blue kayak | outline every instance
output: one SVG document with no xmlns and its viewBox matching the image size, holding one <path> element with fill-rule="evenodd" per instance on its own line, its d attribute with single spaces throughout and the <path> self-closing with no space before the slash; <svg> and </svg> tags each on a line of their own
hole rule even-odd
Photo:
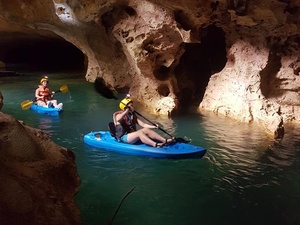
<svg viewBox="0 0 300 225">
<path fill-rule="evenodd" d="M 147 156 L 157 158 L 183 159 L 188 158 L 202 158 L 206 152 L 205 148 L 186 143 L 176 142 L 166 145 L 160 148 L 156 148 L 142 143 L 134 144 L 130 144 L 119 142 L 113 137 L 111 135 L 109 131 L 100 131 L 96 132 L 91 132 L 85 135 L 84 136 L 84 142 L 89 145 L 95 147 L 117 152 L 120 153 L 133 155 L 140 156 Z"/>
<path fill-rule="evenodd" d="M 63 111 L 63 109 L 61 108 L 54 108 L 52 107 L 48 108 L 41 106 L 36 105 L 38 104 L 32 104 L 30 108 L 31 110 L 41 114 L 51 115 L 55 116 L 60 115 Z"/>
</svg>

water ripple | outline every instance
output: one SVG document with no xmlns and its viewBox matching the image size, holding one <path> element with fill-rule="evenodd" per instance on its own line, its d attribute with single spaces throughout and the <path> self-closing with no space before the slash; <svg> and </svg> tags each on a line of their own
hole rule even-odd
<svg viewBox="0 0 300 225">
<path fill-rule="evenodd" d="M 277 141 L 266 135 L 264 131 L 254 125 L 246 126 L 230 120 L 226 120 L 227 124 L 224 124 L 224 120 L 205 118 L 206 139 L 212 143 L 207 154 L 206 158 L 214 169 L 214 178 L 215 182 L 214 189 L 217 192 L 228 190 L 240 193 L 251 188 L 259 188 L 276 185 L 280 185 L 278 174 L 282 167 L 289 167 L 293 165 L 297 155 L 299 155 L 299 143 L 295 142 L 295 137 L 300 137 L 298 129 L 291 127 L 287 130 L 286 136 L 283 140 Z M 228 127 L 233 127 L 228 131 Z"/>
</svg>

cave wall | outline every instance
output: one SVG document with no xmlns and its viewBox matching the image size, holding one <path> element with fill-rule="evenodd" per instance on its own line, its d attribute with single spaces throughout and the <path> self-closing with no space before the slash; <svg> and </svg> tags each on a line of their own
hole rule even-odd
<svg viewBox="0 0 300 225">
<path fill-rule="evenodd" d="M 98 77 L 102 77 L 107 85 L 122 93 L 129 92 L 134 100 L 143 104 L 155 113 L 170 115 L 188 109 L 221 113 L 245 121 L 259 121 L 269 130 L 275 130 L 272 126 L 274 119 L 282 118 L 286 121 L 299 122 L 299 10 L 300 2 L 285 0 L 248 1 L 244 0 L 203 1 L 155 0 L 117 0 L 113 1 L 87 0 L 29 0 L 6 1 L 2 0 L 0 4 L 0 32 L 16 32 L 64 39 L 80 49 L 87 59 L 86 80 L 92 82 Z"/>
<path fill-rule="evenodd" d="M 241 17 L 237 11 L 231 12 L 231 20 L 235 23 L 234 31 L 234 35 L 228 35 L 229 31 L 226 32 L 227 51 L 227 62 L 223 70 L 218 73 L 213 74 L 206 89 L 205 95 L 200 105 L 199 110 L 209 110 L 230 116 L 242 121 L 256 121 L 263 125 L 266 129 L 273 132 L 282 121 L 289 122 L 300 122 L 299 107 L 299 86 L 300 82 L 298 69 L 300 41 L 299 43 L 299 20 L 295 19 L 299 17 L 299 2 L 285 1 L 268 1 L 270 2 L 248 1 Z"/>
<path fill-rule="evenodd" d="M 3 98 L 4 100 L 1 90 L 0 93 L 0 112 L 2 110 L 3 104 Z"/>
</svg>

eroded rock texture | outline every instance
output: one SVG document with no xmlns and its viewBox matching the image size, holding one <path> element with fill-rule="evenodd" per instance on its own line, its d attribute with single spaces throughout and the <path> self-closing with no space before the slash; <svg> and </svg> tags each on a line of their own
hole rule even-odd
<svg viewBox="0 0 300 225">
<path fill-rule="evenodd" d="M 106 1 L 98 0 L 23 0 L 7 1 L 1 0 L 0 30 L 9 37 L 18 34 L 17 38 L 51 38 L 64 39 L 79 48 L 86 57 L 87 67 L 86 80 L 93 82 L 97 76 L 103 78 L 106 84 L 123 93 L 129 92 L 134 100 L 140 102 L 155 112 L 162 114 L 171 114 L 188 109 L 208 110 L 234 117 L 243 121 L 257 121 L 264 125 L 269 131 L 274 132 L 282 121 L 300 122 L 299 70 L 299 41 L 299 26 L 300 4 L 299 0 L 290 1 L 280 0 L 222 0 L 218 1 L 196 0 L 185 1 L 173 0 L 117 0 Z M 273 121 L 281 121 L 275 125 Z"/>
<path fill-rule="evenodd" d="M 4 100 L 1 90 L 0 93 L 0 111 L 2 110 L 3 104 L 3 100 Z"/>
<path fill-rule="evenodd" d="M 78 190 L 80 181 L 78 176 L 73 153 L 64 148 L 60 147 L 53 143 L 47 134 L 39 130 L 28 127 L 22 124 L 10 116 L 0 112 L 0 211 L 0 225 L 54 225 L 61 224 L 72 225 L 81 224 L 79 210 L 75 204 L 74 197 Z"/>
</svg>

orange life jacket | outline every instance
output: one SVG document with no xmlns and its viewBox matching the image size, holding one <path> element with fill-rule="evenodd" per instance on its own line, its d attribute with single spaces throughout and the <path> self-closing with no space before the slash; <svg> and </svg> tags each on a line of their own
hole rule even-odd
<svg viewBox="0 0 300 225">
<path fill-rule="evenodd" d="M 45 101 L 45 102 L 49 100 L 51 100 L 51 96 L 50 89 L 47 87 L 42 86 L 44 85 L 39 85 L 38 88 L 38 96 L 41 96 L 35 100 L 37 101 L 39 100 L 44 101 Z M 44 96 L 41 95 L 44 94 Z"/>
</svg>

